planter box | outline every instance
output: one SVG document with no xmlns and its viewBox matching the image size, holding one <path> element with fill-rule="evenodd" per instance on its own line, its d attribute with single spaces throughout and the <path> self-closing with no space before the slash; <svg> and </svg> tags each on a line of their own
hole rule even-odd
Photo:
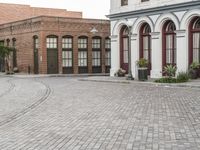
<svg viewBox="0 0 200 150">
<path fill-rule="evenodd" d="M 117 76 L 120 77 L 124 77 L 125 75 L 125 73 L 118 73 Z"/>
<path fill-rule="evenodd" d="M 192 69 L 194 70 L 190 70 L 189 73 L 191 79 L 197 79 L 199 75 L 199 71 L 196 69 Z"/>
<path fill-rule="evenodd" d="M 148 80 L 148 69 L 146 68 L 138 68 L 138 78 L 140 81 L 144 81 Z"/>
<path fill-rule="evenodd" d="M 200 69 L 198 69 L 198 78 L 200 78 Z"/>
</svg>

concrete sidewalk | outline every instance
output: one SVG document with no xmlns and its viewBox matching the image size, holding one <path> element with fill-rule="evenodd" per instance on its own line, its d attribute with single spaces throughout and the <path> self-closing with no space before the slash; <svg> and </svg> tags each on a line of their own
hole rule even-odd
<svg viewBox="0 0 200 150">
<path fill-rule="evenodd" d="M 127 80 L 126 77 L 110 77 L 109 74 L 105 73 L 89 74 L 36 74 L 38 75 L 30 74 L 21 74 L 19 73 L 11 75 L 7 75 L 4 73 L 0 73 L 0 76 L 10 77 L 25 78 L 33 78 L 50 77 L 79 77 L 78 81 L 84 81 L 101 82 L 119 83 L 132 84 L 136 84 L 134 83 L 141 84 L 151 84 L 157 86 L 174 87 L 181 87 L 196 88 L 200 88 L 200 79 L 194 80 L 190 80 L 189 82 L 181 83 L 154 83 L 155 79 L 150 79 L 146 81 L 140 81 L 136 79 L 134 80 Z"/>
<path fill-rule="evenodd" d="M 196 88 L 200 88 L 200 79 L 194 80 L 190 80 L 189 82 L 181 83 L 157 83 L 153 81 L 156 79 L 150 79 L 147 81 L 130 80 L 127 80 L 126 77 L 116 77 L 104 76 L 101 76 L 97 77 L 90 77 L 79 79 L 81 81 L 87 81 L 100 82 L 104 82 L 119 83 L 134 84 L 132 83 L 143 84 L 151 84 L 157 86 L 174 87 L 181 87 Z"/>
<path fill-rule="evenodd" d="M 5 73 L 0 72 L 0 76 L 12 77 L 25 78 L 33 78 L 48 77 L 83 77 L 98 76 L 109 76 L 109 73 L 101 73 L 85 74 L 28 74 L 18 73 L 10 75 L 6 75 Z"/>
</svg>

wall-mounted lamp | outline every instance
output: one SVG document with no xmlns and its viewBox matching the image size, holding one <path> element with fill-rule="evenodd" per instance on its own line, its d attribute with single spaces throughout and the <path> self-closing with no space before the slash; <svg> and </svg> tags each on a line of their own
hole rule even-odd
<svg viewBox="0 0 200 150">
<path fill-rule="evenodd" d="M 98 32 L 98 31 L 94 26 L 90 32 L 94 34 Z"/>
</svg>

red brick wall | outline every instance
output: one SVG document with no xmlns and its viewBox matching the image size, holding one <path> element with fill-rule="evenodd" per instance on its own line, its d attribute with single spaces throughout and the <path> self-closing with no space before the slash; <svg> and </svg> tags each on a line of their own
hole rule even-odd
<svg viewBox="0 0 200 150">
<path fill-rule="evenodd" d="M 58 45 L 59 67 L 59 73 L 62 73 L 62 52 L 61 41 L 63 36 L 68 35 L 73 36 L 73 53 L 74 73 L 78 73 L 78 46 L 77 42 L 79 36 L 88 36 L 88 64 L 89 74 L 92 70 L 92 47 L 91 45 L 93 36 L 99 36 L 102 38 L 102 72 L 106 71 L 105 70 L 104 62 L 105 48 L 104 49 L 105 38 L 110 35 L 110 26 L 109 21 L 105 20 L 85 19 L 60 18 L 56 17 L 35 17 L 37 18 L 28 19 L 23 21 L 19 21 L 11 24 L 0 25 L 0 41 L 8 39 L 16 38 L 17 60 L 17 64 L 20 72 L 28 72 L 28 65 L 32 66 L 31 67 L 31 72 L 33 72 L 34 61 L 33 58 L 33 36 L 38 34 L 39 39 L 39 73 L 47 74 L 47 60 L 46 37 L 49 35 L 54 35 L 58 36 L 59 46 Z M 90 31 L 94 26 L 99 32 L 94 35 Z M 41 56 L 43 61 L 40 61 Z"/>
<path fill-rule="evenodd" d="M 2 24 L 15 21 L 21 20 L 38 16 L 43 16 L 41 15 L 50 16 L 68 17 L 77 18 L 82 18 L 82 12 L 78 12 L 68 11 L 64 9 L 58 9 L 46 8 L 42 8 L 30 7 L 29 5 L 25 5 L 13 4 L 0 3 L 0 24 Z"/>
</svg>

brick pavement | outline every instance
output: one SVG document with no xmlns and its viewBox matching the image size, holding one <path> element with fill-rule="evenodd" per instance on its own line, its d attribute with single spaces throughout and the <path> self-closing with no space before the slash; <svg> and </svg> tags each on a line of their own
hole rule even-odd
<svg viewBox="0 0 200 150">
<path fill-rule="evenodd" d="M 46 77 L 48 78 L 28 79 L 15 79 L 11 81 L 15 86 L 12 91 L 18 90 L 18 96 L 9 92 L 6 96 L 8 101 L 14 96 L 18 102 L 24 101 L 26 99 L 21 97 L 24 92 L 28 102 L 23 104 L 31 104 L 38 101 L 42 97 L 46 95 L 45 99 L 40 103 L 31 109 L 27 109 L 26 113 L 1 126 L 0 127 L 0 149 L 3 150 L 56 150 L 144 150 L 200 150 L 200 94 L 199 89 L 185 88 L 158 87 L 148 84 L 144 84 L 102 83 L 83 81 L 78 81 L 77 78 L 57 77 Z M 29 105 L 20 106 L 16 105 L 16 110 L 21 109 L 21 113 Z M 5 98 L 3 101 L 1 96 L 1 109 L 4 108 L 4 104 L 8 103 Z M 22 84 L 23 90 L 17 87 Z M 6 116 L 6 112 L 2 114 L 0 116 Z M 41 90 L 43 94 L 38 94 Z M 11 112 L 16 112 L 14 108 Z M 49 93 L 47 96 L 47 90 Z"/>
</svg>

